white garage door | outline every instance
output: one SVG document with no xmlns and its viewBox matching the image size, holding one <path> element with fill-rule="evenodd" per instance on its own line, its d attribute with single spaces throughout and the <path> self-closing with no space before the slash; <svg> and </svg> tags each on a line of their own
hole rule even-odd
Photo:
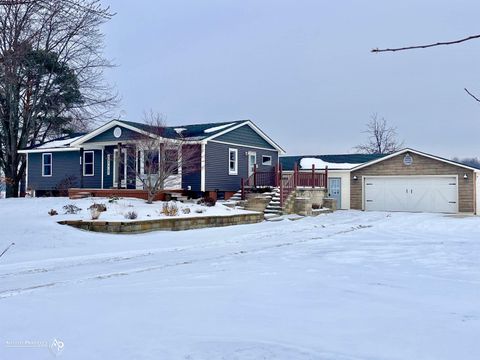
<svg viewBox="0 0 480 360">
<path fill-rule="evenodd" d="M 365 210 L 376 211 L 396 211 L 429 212 L 454 213 L 458 212 L 458 188 L 456 176 L 443 177 L 418 177 L 411 176 L 407 177 L 364 177 L 365 205 Z"/>
</svg>

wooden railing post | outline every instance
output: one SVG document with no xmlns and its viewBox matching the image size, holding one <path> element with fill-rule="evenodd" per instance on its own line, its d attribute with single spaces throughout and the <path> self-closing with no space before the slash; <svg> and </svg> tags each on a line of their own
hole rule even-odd
<svg viewBox="0 0 480 360">
<path fill-rule="evenodd" d="M 294 165 L 294 169 L 293 180 L 294 184 L 293 184 L 295 188 L 297 187 L 298 175 L 298 165 L 296 162 Z"/>
<path fill-rule="evenodd" d="M 245 192 L 244 179 L 242 176 L 241 181 L 241 199 L 244 200 L 245 200 Z"/>
<path fill-rule="evenodd" d="M 282 177 L 282 166 L 280 163 L 279 166 L 277 176 L 277 187 L 280 186 Z"/>
<path fill-rule="evenodd" d="M 328 166 L 325 166 L 324 184 L 325 189 L 328 190 Z"/>
<path fill-rule="evenodd" d="M 254 177 L 254 187 L 258 186 L 257 185 L 257 164 L 255 164 L 253 165 Z"/>
<path fill-rule="evenodd" d="M 284 191 L 283 186 L 283 182 L 281 176 L 281 168 L 280 171 L 280 177 L 279 181 L 280 191 L 280 204 L 282 208 L 284 204 L 284 200 L 283 193 Z"/>
<path fill-rule="evenodd" d="M 312 163 L 312 188 L 315 188 L 315 165 L 316 164 Z"/>
</svg>

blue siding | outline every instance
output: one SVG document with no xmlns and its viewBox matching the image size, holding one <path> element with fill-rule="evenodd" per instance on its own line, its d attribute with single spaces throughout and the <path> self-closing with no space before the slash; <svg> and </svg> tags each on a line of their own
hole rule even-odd
<svg viewBox="0 0 480 360">
<path fill-rule="evenodd" d="M 115 126 L 103 132 L 89 140 L 84 143 L 107 142 L 122 142 L 127 140 L 131 140 L 138 139 L 140 135 L 139 133 L 126 128 L 121 126 L 119 126 L 122 130 L 121 136 L 117 139 L 113 134 L 114 130 L 117 126 Z"/>
<path fill-rule="evenodd" d="M 104 187 L 105 189 L 112 188 L 113 186 L 113 154 L 115 147 L 116 146 L 106 146 L 104 152 Z M 107 154 L 110 154 L 110 173 L 108 176 L 107 171 Z"/>
<path fill-rule="evenodd" d="M 275 150 L 275 148 L 271 145 L 259 135 L 248 125 L 244 125 L 232 131 L 220 136 L 213 139 L 213 141 L 220 141 L 242 145 L 259 147 L 269 149 Z"/>
<path fill-rule="evenodd" d="M 94 152 L 94 176 L 83 176 L 83 188 L 101 188 L 101 167 L 102 165 L 101 150 L 93 150 Z M 84 150 L 87 151 L 91 151 L 89 150 Z"/>
<path fill-rule="evenodd" d="M 201 145 L 193 145 L 192 148 L 194 148 L 195 153 L 193 161 L 191 161 L 190 167 L 188 170 L 183 164 L 182 169 L 182 189 L 187 190 L 189 185 L 191 187 L 190 191 L 201 191 Z"/>
<path fill-rule="evenodd" d="M 80 179 L 81 175 L 80 170 L 80 153 L 77 151 L 69 151 L 65 152 L 52 152 L 52 176 L 48 177 L 42 177 L 42 153 L 32 153 L 28 154 L 28 186 L 34 190 L 55 190 L 61 182 L 70 177 L 73 182 L 73 186 L 78 187 L 80 183 Z"/>
<path fill-rule="evenodd" d="M 241 182 L 241 178 L 248 178 L 248 159 L 246 153 L 247 151 L 256 152 L 258 168 L 259 171 L 265 171 L 272 170 L 278 162 L 278 151 L 264 150 L 242 146 L 230 145 L 212 142 L 208 142 L 205 148 L 206 153 L 205 156 L 206 163 L 205 186 L 205 191 L 235 191 L 239 190 Z M 238 175 L 229 175 L 228 162 L 228 148 L 233 148 L 238 150 Z M 261 165 L 262 155 L 267 155 L 272 157 L 272 166 L 267 166 Z"/>
</svg>

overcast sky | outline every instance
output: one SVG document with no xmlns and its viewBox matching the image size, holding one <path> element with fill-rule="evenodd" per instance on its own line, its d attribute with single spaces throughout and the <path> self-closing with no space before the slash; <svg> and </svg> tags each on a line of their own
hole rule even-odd
<svg viewBox="0 0 480 360">
<path fill-rule="evenodd" d="M 172 1 L 150 0 L 103 0 L 117 15 L 105 26 L 107 55 L 119 66 L 107 73 L 108 80 L 116 86 L 122 98 L 119 113 L 124 120 L 141 121 L 143 111 L 152 109 L 165 114 L 169 125 L 251 119 L 291 154 L 324 154 L 352 152 L 355 145 L 364 140 L 362 132 L 372 113 L 377 113 L 396 126 L 406 146 L 443 156 L 479 156 L 480 106 L 463 91 L 464 86 L 480 95 L 480 39 L 460 45 L 390 54 L 370 54 L 373 47 L 390 47 L 454 39 L 480 32 L 478 18 L 480 2 L 459 0 L 343 1 L 301 0 L 290 1 L 272 0 L 178 0 Z"/>
</svg>

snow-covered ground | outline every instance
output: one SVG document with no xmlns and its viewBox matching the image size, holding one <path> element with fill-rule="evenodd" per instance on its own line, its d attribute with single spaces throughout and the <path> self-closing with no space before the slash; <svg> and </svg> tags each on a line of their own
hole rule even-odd
<svg viewBox="0 0 480 360">
<path fill-rule="evenodd" d="M 165 202 L 158 201 L 148 205 L 144 200 L 132 198 L 121 198 L 110 203 L 108 198 L 87 198 L 75 200 L 71 200 L 67 198 L 55 198 L 49 199 L 35 198 L 27 200 L 32 204 L 47 213 L 51 209 L 58 211 L 58 216 L 52 217 L 51 221 L 70 220 L 91 220 L 91 212 L 88 208 L 94 204 L 102 204 L 106 205 L 107 211 L 100 213 L 99 221 L 127 221 L 132 220 L 125 217 L 128 213 L 134 211 L 137 215 L 136 220 L 147 220 L 167 218 L 170 217 L 162 213 L 162 209 Z M 251 211 L 230 208 L 218 202 L 213 206 L 200 205 L 195 202 L 188 202 L 184 203 L 172 201 L 168 205 L 175 205 L 178 209 L 178 213 L 175 217 L 221 216 L 227 216 L 239 214 L 252 213 Z M 73 214 L 66 214 L 64 207 L 66 205 L 74 205 L 81 210 L 77 213 Z M 25 206 L 25 203 L 21 203 L 22 199 L 18 202 L 11 205 L 13 210 L 13 206 L 19 206 L 18 212 Z M 188 212 L 184 211 L 188 208 Z"/>
<path fill-rule="evenodd" d="M 177 359 L 201 360 L 236 359 L 278 359 L 361 360 L 396 359 L 467 360 L 480 359 L 480 218 L 421 214 L 342 212 L 305 219 L 179 232 L 156 232 L 133 235 L 112 235 L 86 232 L 58 224 L 46 212 L 56 205 L 59 199 L 8 199 L 0 201 L 0 253 L 11 241 L 16 243 L 0 260 L 0 359 L 51 359 L 58 351 L 58 344 L 64 344 L 63 352 L 57 357 L 68 359 Z M 26 341 L 37 342 L 35 347 L 18 347 Z M 45 348 L 55 340 L 57 345 L 51 352 Z"/>
</svg>

